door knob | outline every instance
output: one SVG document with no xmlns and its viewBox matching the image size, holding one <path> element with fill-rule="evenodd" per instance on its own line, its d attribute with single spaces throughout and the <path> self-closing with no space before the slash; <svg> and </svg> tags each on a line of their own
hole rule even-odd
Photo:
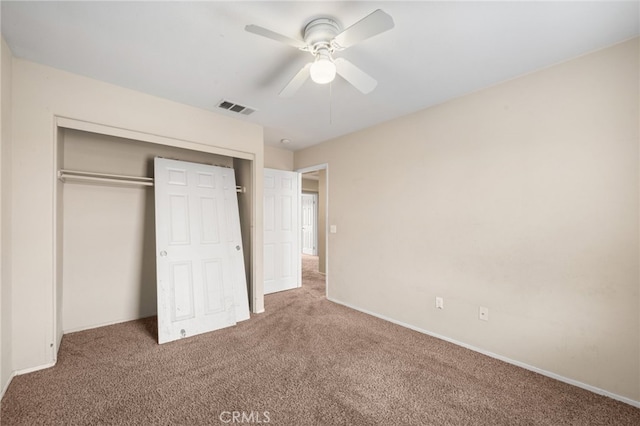
<svg viewBox="0 0 640 426">
<path fill-rule="evenodd" d="M 162 257 L 166 257 L 167 256 L 167 252 L 163 250 L 163 251 L 160 252 L 160 256 Z"/>
</svg>

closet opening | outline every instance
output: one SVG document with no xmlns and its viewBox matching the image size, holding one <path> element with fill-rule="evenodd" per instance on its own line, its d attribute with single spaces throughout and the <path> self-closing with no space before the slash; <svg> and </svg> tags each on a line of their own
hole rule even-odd
<svg viewBox="0 0 640 426">
<path fill-rule="evenodd" d="M 153 186 L 129 184 L 107 179 L 89 180 L 57 179 L 56 184 L 56 256 L 55 317 L 57 342 L 56 353 L 64 334 L 157 315 L 155 224 L 155 203 Z M 71 170 L 109 175 L 153 178 L 155 157 L 234 168 L 236 183 L 245 191 L 238 194 L 239 209 L 249 300 L 252 309 L 255 302 L 252 261 L 253 255 L 253 238 L 252 233 L 254 185 L 254 159 L 245 154 L 245 158 L 234 157 L 232 151 L 225 150 L 224 154 L 197 150 L 200 145 L 184 142 L 189 148 L 171 145 L 169 139 L 157 143 L 73 128 L 58 127 L 56 171 Z M 215 152 L 215 147 L 201 146 L 205 149 Z M 157 339 L 155 332 L 149 331 Z"/>
</svg>

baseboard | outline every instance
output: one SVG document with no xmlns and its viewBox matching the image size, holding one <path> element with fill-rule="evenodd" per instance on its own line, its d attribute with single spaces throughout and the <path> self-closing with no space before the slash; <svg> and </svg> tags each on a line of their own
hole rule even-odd
<svg viewBox="0 0 640 426">
<path fill-rule="evenodd" d="M 16 376 L 30 373 L 45 369 L 52 367 L 56 365 L 56 362 L 53 362 L 49 363 L 37 366 L 19 370 L 15 371 L 13 376 Z"/>
<path fill-rule="evenodd" d="M 157 314 L 151 314 L 153 315 L 148 315 L 141 317 L 136 317 L 128 319 L 121 319 L 98 324 L 79 327 L 68 329 L 63 330 L 63 335 L 77 332 L 89 330 L 97 328 L 109 326 L 123 323 L 142 319 L 151 317 Z"/>
<path fill-rule="evenodd" d="M 19 375 L 26 374 L 41 370 L 52 367 L 57 363 L 54 362 L 46 364 L 15 371 L 11 373 L 7 382 L 0 391 L 0 401 L 3 398 L 13 378 Z"/>
<path fill-rule="evenodd" d="M 16 373 L 15 371 L 11 373 L 6 383 L 2 388 L 0 391 L 0 401 L 1 401 L 5 394 L 12 380 L 16 375 Z"/>
<path fill-rule="evenodd" d="M 385 316 L 332 298 L 326 298 L 333 302 L 355 310 L 378 318 L 401 326 L 448 342 L 499 360 L 554 379 L 619 401 L 635 407 L 640 408 L 640 402 L 596 387 L 573 379 L 568 378 L 546 370 L 515 360 L 485 350 L 418 327 Z"/>
</svg>

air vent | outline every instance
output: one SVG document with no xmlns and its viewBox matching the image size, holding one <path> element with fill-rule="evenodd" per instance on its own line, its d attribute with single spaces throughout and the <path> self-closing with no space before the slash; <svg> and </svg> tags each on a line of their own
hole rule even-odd
<svg viewBox="0 0 640 426">
<path fill-rule="evenodd" d="M 256 111 L 255 109 L 225 100 L 222 100 L 218 105 L 218 107 L 223 109 L 244 115 L 249 115 Z"/>
</svg>

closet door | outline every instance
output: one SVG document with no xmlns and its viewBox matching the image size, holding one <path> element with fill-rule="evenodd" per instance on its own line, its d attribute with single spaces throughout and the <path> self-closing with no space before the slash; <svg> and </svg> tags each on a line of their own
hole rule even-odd
<svg viewBox="0 0 640 426">
<path fill-rule="evenodd" d="M 163 343 L 229 326 L 249 317 L 248 301 L 241 240 L 234 170 L 227 168 L 156 158 L 155 163 L 155 194 L 158 318 L 158 343 Z"/>
</svg>

